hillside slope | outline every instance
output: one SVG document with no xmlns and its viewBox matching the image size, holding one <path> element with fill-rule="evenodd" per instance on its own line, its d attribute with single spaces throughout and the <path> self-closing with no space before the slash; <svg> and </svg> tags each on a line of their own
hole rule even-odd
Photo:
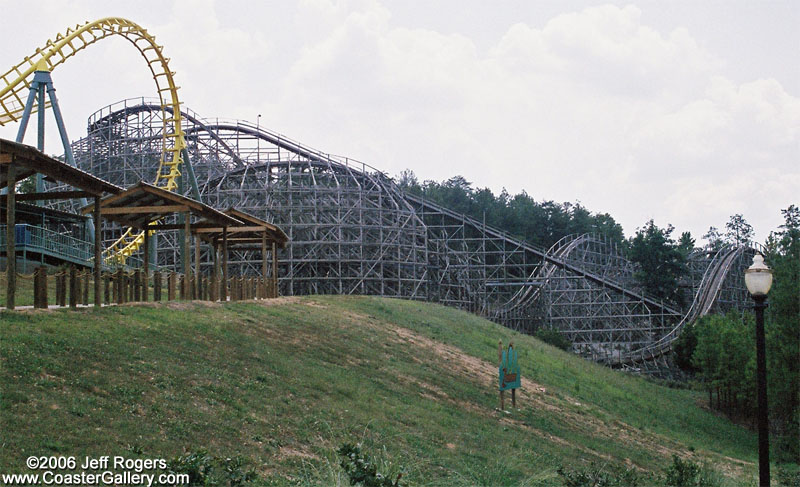
<svg viewBox="0 0 800 487">
<path fill-rule="evenodd" d="M 598 366 L 467 313 L 425 303 L 376 298 L 315 296 L 306 298 L 282 298 L 261 303 L 204 304 L 186 303 L 110 307 L 97 311 L 43 311 L 0 314 L 0 472 L 22 472 L 27 455 L 112 455 L 169 457 L 203 448 L 220 457 L 243 455 L 269 484 L 344 484 L 334 451 L 344 442 L 361 442 L 393 472 L 403 466 L 409 485 L 561 485 L 555 469 L 560 465 L 615 464 L 660 473 L 674 454 L 707 463 L 737 482 L 754 478 L 755 435 L 701 408 L 702 395 L 691 391 L 671 389 Z M 516 342 L 524 379 L 517 410 L 506 413 L 496 410 L 497 339 Z"/>
</svg>

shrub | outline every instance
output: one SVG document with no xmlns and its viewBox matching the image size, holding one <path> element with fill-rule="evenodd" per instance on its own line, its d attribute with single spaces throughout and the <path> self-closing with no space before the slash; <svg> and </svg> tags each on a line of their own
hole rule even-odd
<svg viewBox="0 0 800 487">
<path fill-rule="evenodd" d="M 665 486 L 670 487 L 716 487 L 720 485 L 720 481 L 714 472 L 695 463 L 690 460 L 683 460 L 676 455 L 673 455 L 673 463 L 666 470 Z"/>
<path fill-rule="evenodd" d="M 217 486 L 241 487 L 249 485 L 256 480 L 257 475 L 253 469 L 247 469 L 247 462 L 241 455 L 231 458 L 221 458 L 210 455 L 206 450 L 199 450 L 176 457 L 167 463 L 167 471 L 172 473 L 189 475 L 188 486 Z"/>
<path fill-rule="evenodd" d="M 341 446 L 337 452 L 342 458 L 340 464 L 347 474 L 351 485 L 361 485 L 364 487 L 400 487 L 399 483 L 402 473 L 398 475 L 394 482 L 384 474 L 377 471 L 377 464 L 366 454 L 361 452 L 361 445 L 354 445 L 347 443 Z"/>
<path fill-rule="evenodd" d="M 562 478 L 566 487 L 638 487 L 642 485 L 642 479 L 635 470 L 616 467 L 606 469 L 606 465 L 598 466 L 592 463 L 588 470 L 568 470 L 561 466 L 558 467 L 557 472 Z"/>
<path fill-rule="evenodd" d="M 783 465 L 779 465 L 777 469 L 777 478 L 780 486 L 787 487 L 800 487 L 800 467 L 796 464 L 785 464 Z"/>
<path fill-rule="evenodd" d="M 535 337 L 542 341 L 565 351 L 571 351 L 572 347 L 572 343 L 559 332 L 557 330 L 549 329 L 542 329 L 536 330 Z"/>
</svg>

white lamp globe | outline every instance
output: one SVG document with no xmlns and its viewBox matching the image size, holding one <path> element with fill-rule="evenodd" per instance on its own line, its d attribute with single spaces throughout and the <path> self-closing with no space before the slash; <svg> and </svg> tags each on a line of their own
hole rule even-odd
<svg viewBox="0 0 800 487">
<path fill-rule="evenodd" d="M 748 290 L 752 296 L 766 296 L 770 289 L 772 282 L 772 271 L 764 262 L 764 257 L 760 254 L 756 254 L 753 259 L 753 263 L 745 272 L 745 283 Z"/>
</svg>

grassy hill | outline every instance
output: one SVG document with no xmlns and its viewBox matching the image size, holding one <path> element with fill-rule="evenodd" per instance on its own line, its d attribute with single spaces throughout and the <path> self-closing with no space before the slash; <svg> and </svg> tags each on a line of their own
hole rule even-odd
<svg viewBox="0 0 800 487">
<path fill-rule="evenodd" d="M 24 459 L 29 455 L 115 455 L 166 458 L 202 448 L 219 457 L 240 455 L 251 462 L 265 485 L 347 485 L 334 451 L 345 442 L 363 442 L 364 450 L 378 459 L 384 472 L 404 471 L 406 485 L 561 485 L 557 466 L 620 465 L 661 474 L 674 454 L 713 466 L 729 485 L 751 485 L 756 474 L 756 435 L 702 408 L 703 394 L 685 390 L 671 389 L 593 364 L 469 314 L 431 304 L 378 298 L 318 296 L 232 304 L 177 303 L 111 307 L 96 311 L 35 311 L 0 314 L 0 472 L 25 472 Z M 517 411 L 497 411 L 496 361 L 498 339 L 517 345 L 524 380 Z"/>
</svg>

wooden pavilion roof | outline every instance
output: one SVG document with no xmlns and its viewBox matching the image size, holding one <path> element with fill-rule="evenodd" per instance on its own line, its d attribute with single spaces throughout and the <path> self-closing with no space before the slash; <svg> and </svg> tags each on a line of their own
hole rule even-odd
<svg viewBox="0 0 800 487">
<path fill-rule="evenodd" d="M 228 227 L 227 231 L 228 235 L 228 243 L 229 247 L 248 244 L 260 244 L 262 241 L 262 236 L 266 235 L 268 243 L 275 242 L 279 248 L 285 248 L 289 239 L 287 235 L 278 227 L 261 219 L 233 208 L 228 208 L 224 213 L 242 222 L 241 226 Z M 214 240 L 222 238 L 223 228 L 205 228 L 196 230 L 207 240 Z"/>
<path fill-rule="evenodd" d="M 0 189 L 8 186 L 8 165 L 13 163 L 15 168 L 15 181 L 20 181 L 37 173 L 43 174 L 46 178 L 63 183 L 78 189 L 78 191 L 58 192 L 51 193 L 51 199 L 79 198 L 121 193 L 123 189 L 66 163 L 53 158 L 30 146 L 4 139 L 0 139 Z M 16 197 L 21 200 L 30 199 L 44 199 L 41 194 L 26 198 L 24 194 Z"/>
<path fill-rule="evenodd" d="M 104 198 L 100 202 L 100 210 L 103 218 L 118 223 L 123 226 L 131 227 L 141 230 L 147 228 L 155 230 L 166 230 L 183 228 L 183 225 L 160 224 L 151 225 L 169 214 L 188 212 L 199 219 L 190 225 L 190 229 L 228 227 L 241 226 L 242 222 L 205 204 L 142 181 L 118 194 Z M 82 213 L 87 214 L 93 211 L 93 205 L 82 208 Z"/>
</svg>

